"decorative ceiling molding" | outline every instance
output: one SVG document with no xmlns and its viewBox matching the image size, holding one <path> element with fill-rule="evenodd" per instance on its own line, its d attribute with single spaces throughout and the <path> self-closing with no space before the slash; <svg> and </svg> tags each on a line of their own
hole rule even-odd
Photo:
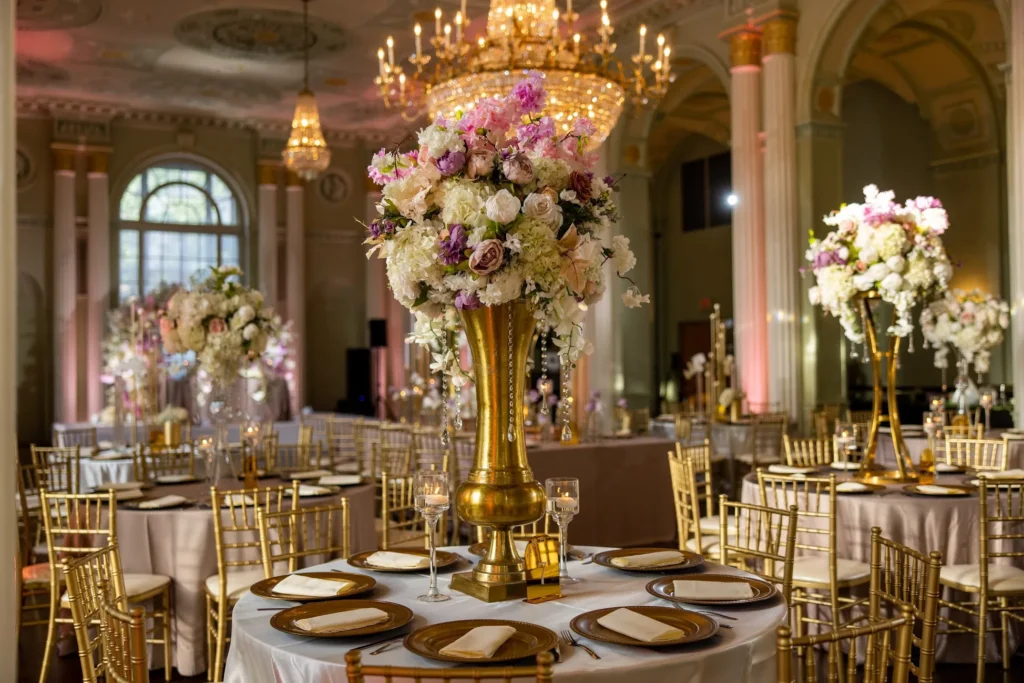
<svg viewBox="0 0 1024 683">
<path fill-rule="evenodd" d="M 677 19 L 703 11 L 724 4 L 725 0 L 656 0 L 640 10 L 615 23 L 616 34 L 624 36 L 635 34 L 642 23 L 655 27 L 662 27 L 667 30 L 678 23 Z"/>
<path fill-rule="evenodd" d="M 72 100 L 31 97 L 17 97 L 17 117 L 44 117 L 64 121 L 104 121 L 108 124 L 114 120 L 128 121 L 175 127 L 185 126 L 222 128 L 257 132 L 262 138 L 287 140 L 290 129 L 290 121 L 276 121 L 260 119 L 235 119 L 175 112 L 147 110 L 121 105 Z M 394 139 L 394 133 L 371 131 L 364 133 L 338 132 L 324 131 L 327 142 L 333 144 L 350 144 L 365 143 L 369 145 L 384 144 Z"/>
<path fill-rule="evenodd" d="M 187 16 L 176 24 L 173 31 L 176 39 L 183 44 L 196 49 L 222 56 L 278 61 L 283 60 L 302 60 L 305 40 L 302 13 L 288 10 L 244 8 L 229 8 L 204 11 Z M 346 47 L 345 32 L 337 25 L 315 16 L 309 16 L 309 53 L 311 58 L 333 55 Z"/>
</svg>

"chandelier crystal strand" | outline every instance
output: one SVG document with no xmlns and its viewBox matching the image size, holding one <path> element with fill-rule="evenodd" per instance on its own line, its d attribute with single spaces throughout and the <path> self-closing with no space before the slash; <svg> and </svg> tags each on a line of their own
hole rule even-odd
<svg viewBox="0 0 1024 683">
<path fill-rule="evenodd" d="M 468 111 L 476 101 L 508 93 L 524 71 L 535 70 L 543 74 L 549 95 L 545 113 L 551 116 L 560 131 L 570 132 L 577 117 L 588 117 L 598 130 L 590 140 L 595 147 L 607 137 L 621 115 L 627 94 L 636 105 L 654 107 L 663 98 L 674 77 L 671 72 L 671 50 L 662 34 L 657 37 L 654 53 L 647 51 L 647 26 L 640 26 L 640 46 L 628 68 L 615 54 L 617 45 L 611 40 L 614 33 L 605 0 L 600 3 L 601 21 L 594 37 L 576 30 L 580 14 L 573 12 L 570 0 L 564 13 L 559 13 L 554 0 L 491 0 L 485 32 L 474 39 L 466 34 L 470 21 L 464 10 L 454 14 L 455 34 L 439 8 L 434 13 L 434 36 L 428 40 L 434 55 L 423 52 L 423 27 L 418 23 L 412 26 L 415 48 L 407 67 L 393 61 L 394 37 L 387 37 L 388 50 L 378 49 L 378 75 L 375 80 L 385 107 L 397 109 L 409 121 L 425 114 L 450 118 L 458 111 Z"/>
<path fill-rule="evenodd" d="M 309 53 L 308 0 L 303 0 L 303 34 L 304 38 L 303 65 L 303 87 L 298 96 L 292 122 L 290 135 L 282 154 L 284 166 L 304 180 L 311 180 L 329 167 L 331 158 L 331 153 L 327 145 L 322 131 L 317 102 L 314 94 L 309 88 Z"/>
<path fill-rule="evenodd" d="M 562 366 L 562 400 L 563 428 L 561 432 L 561 440 L 564 444 L 572 440 L 572 431 L 570 425 L 570 413 L 571 395 L 570 380 L 571 370 L 568 352 L 563 355 Z"/>
<path fill-rule="evenodd" d="M 514 387 L 515 383 L 512 351 L 513 345 L 513 324 L 514 312 L 510 310 L 508 317 L 508 335 L 506 352 L 508 361 L 508 419 L 507 440 L 511 443 L 515 441 L 516 437 L 514 425 L 515 423 L 515 402 Z"/>
</svg>

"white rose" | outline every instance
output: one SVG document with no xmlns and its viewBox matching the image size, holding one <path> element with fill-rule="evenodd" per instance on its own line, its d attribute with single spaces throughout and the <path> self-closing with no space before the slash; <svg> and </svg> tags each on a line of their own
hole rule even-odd
<svg viewBox="0 0 1024 683">
<path fill-rule="evenodd" d="M 933 268 L 933 272 L 937 280 L 942 283 L 946 283 L 952 275 L 952 266 L 947 262 L 938 262 Z"/>
<path fill-rule="evenodd" d="M 488 199 L 485 205 L 485 211 L 488 218 L 493 221 L 499 224 L 508 224 L 515 220 L 520 211 L 521 205 L 520 200 L 507 190 L 503 189 Z"/>
<path fill-rule="evenodd" d="M 876 263 L 868 268 L 863 275 L 873 282 L 878 282 L 884 279 L 891 272 L 888 266 L 883 263 Z"/>
<path fill-rule="evenodd" d="M 821 297 L 819 287 L 815 286 L 808 289 L 808 294 L 811 305 L 817 305 L 821 302 Z"/>
<path fill-rule="evenodd" d="M 906 260 L 901 256 L 897 255 L 886 260 L 886 264 L 891 271 L 895 273 L 902 273 L 906 266 Z"/>
<path fill-rule="evenodd" d="M 898 291 L 903 283 L 903 277 L 897 273 L 893 272 L 881 280 L 880 289 L 892 291 Z"/>
<path fill-rule="evenodd" d="M 580 204 L 580 202 L 575 191 L 570 189 L 566 189 L 561 191 L 560 195 L 560 199 L 567 202 L 576 204 Z"/>
<path fill-rule="evenodd" d="M 538 219 L 556 230 L 561 226 L 563 221 L 562 210 L 558 203 L 552 200 L 551 196 L 540 193 L 531 193 L 525 200 L 523 204 L 522 211 L 526 216 Z"/>
</svg>

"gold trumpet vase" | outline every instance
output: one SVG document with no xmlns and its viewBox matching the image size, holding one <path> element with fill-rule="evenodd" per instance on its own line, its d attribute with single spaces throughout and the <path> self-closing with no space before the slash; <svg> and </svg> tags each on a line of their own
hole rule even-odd
<svg viewBox="0 0 1024 683">
<path fill-rule="evenodd" d="M 856 296 L 863 328 L 867 339 L 873 373 L 873 389 L 872 418 L 864 456 L 856 478 L 869 483 L 917 482 L 918 476 L 903 438 L 901 424 L 899 418 L 896 391 L 897 361 L 902 338 L 894 335 L 888 335 L 888 344 L 885 350 L 880 350 L 871 303 L 878 298 L 876 293 L 870 292 Z M 880 426 L 887 421 L 890 427 L 897 469 L 887 469 L 877 464 L 876 460 Z M 886 408 L 883 413 L 882 365 L 884 360 L 886 367 L 887 383 Z"/>
<path fill-rule="evenodd" d="M 535 479 L 526 457 L 523 400 L 525 393 L 525 366 L 535 326 L 532 307 L 523 301 L 460 312 L 472 356 L 477 393 L 478 415 L 474 464 L 466 480 L 459 487 L 456 494 L 456 509 L 459 517 L 473 525 L 489 528 L 491 532 L 487 553 L 473 571 L 454 575 L 451 588 L 488 602 L 526 598 L 526 569 L 524 560 L 518 554 L 511 535 L 512 527 L 533 523 L 543 516 L 546 502 L 544 490 Z"/>
</svg>

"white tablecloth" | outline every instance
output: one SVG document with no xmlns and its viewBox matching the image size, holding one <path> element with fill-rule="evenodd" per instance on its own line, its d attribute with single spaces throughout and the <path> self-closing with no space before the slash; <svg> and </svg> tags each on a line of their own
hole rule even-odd
<svg viewBox="0 0 1024 683">
<path fill-rule="evenodd" d="M 742 608 L 716 608 L 721 612 L 739 617 L 731 629 L 721 629 L 717 635 L 701 643 L 669 649 L 636 648 L 586 641 L 603 659 L 596 661 L 579 649 L 562 645 L 562 661 L 553 669 L 556 681 L 627 681 L 631 683 L 769 683 L 775 680 L 775 628 L 786 619 L 786 607 L 780 597 L 769 602 Z M 448 589 L 448 576 L 439 576 L 441 590 L 453 596 L 450 602 L 430 604 L 417 602 L 415 597 L 425 592 L 428 580 L 424 575 L 372 574 L 379 581 L 372 598 L 408 605 L 416 615 L 409 630 L 440 622 L 479 618 L 496 618 L 533 622 L 557 632 L 568 627 L 573 617 L 596 608 L 669 604 L 647 593 L 644 586 L 658 575 L 625 573 L 592 564 L 570 563 L 570 573 L 584 579 L 579 585 L 565 587 L 563 599 L 532 606 L 519 601 L 487 604 Z M 282 603 L 248 595 L 244 596 L 234 610 L 231 645 L 226 664 L 225 683 L 341 683 L 346 681 L 344 656 L 349 648 L 378 640 L 385 635 L 348 639 L 310 639 L 278 632 L 268 624 L 273 612 L 256 611 L 260 608 L 279 607 Z M 414 655 L 399 645 L 375 657 L 363 652 L 365 662 L 383 665 L 437 667 L 446 665 Z M 325 566 L 361 573 L 340 560 Z M 713 571 L 736 571 L 711 564 Z M 467 558 L 466 548 L 453 548 Z"/>
</svg>

